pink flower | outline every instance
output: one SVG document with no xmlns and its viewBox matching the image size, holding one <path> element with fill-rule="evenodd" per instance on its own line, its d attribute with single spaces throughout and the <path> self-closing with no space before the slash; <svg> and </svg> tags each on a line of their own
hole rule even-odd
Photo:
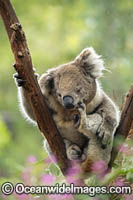
<svg viewBox="0 0 133 200">
<path fill-rule="evenodd" d="M 31 168 L 26 168 L 25 170 L 21 175 L 21 177 L 24 182 L 24 183 L 29 185 L 30 184 L 31 176 Z"/>
<path fill-rule="evenodd" d="M 76 163 L 74 163 L 73 161 L 72 166 L 72 167 L 68 169 L 66 179 L 68 184 L 69 182 L 69 184 L 74 183 L 76 185 L 83 184 L 81 183 L 83 182 L 79 183 L 78 177 L 81 172 L 81 169 L 79 163 L 74 162 Z"/>
<path fill-rule="evenodd" d="M 119 145 L 118 149 L 120 153 L 121 152 L 126 154 L 124 155 L 129 155 L 130 153 L 130 149 L 127 144 L 123 144 L 125 145 Z"/>
<path fill-rule="evenodd" d="M 4 194 L 1 195 L 3 199 L 6 199 L 7 196 Z"/>
<path fill-rule="evenodd" d="M 70 194 L 51 194 L 53 195 L 49 195 L 49 199 L 52 200 L 71 200 L 72 199 L 72 195 Z"/>
<path fill-rule="evenodd" d="M 37 161 L 35 156 L 34 155 L 30 155 L 27 159 L 28 162 L 32 164 L 36 162 Z"/>
<path fill-rule="evenodd" d="M 101 160 L 102 161 L 98 161 L 94 163 L 93 162 L 91 169 L 92 167 L 92 172 L 96 173 L 97 174 L 104 174 L 107 170 L 108 168 L 106 162 Z"/>
<path fill-rule="evenodd" d="M 15 197 L 19 200 L 32 200 L 31 195 L 21 194 L 20 195 L 15 193 L 13 193 Z"/>
<path fill-rule="evenodd" d="M 125 200 L 133 200 L 133 194 L 129 195 L 127 195 L 125 196 Z"/>
<path fill-rule="evenodd" d="M 115 186 L 124 186 L 125 184 L 125 179 L 120 177 L 119 177 L 115 180 L 115 184 L 114 182 Z"/>
<path fill-rule="evenodd" d="M 50 164 L 52 161 L 48 156 L 44 161 L 45 163 Z"/>
<path fill-rule="evenodd" d="M 48 199 L 53 200 L 59 200 L 59 195 L 55 194 L 51 194 L 47 196 L 50 198 Z"/>
<path fill-rule="evenodd" d="M 77 176 L 80 172 L 81 174 L 81 169 L 79 163 L 73 162 L 72 165 L 73 166 L 69 168 L 67 172 L 67 176 Z"/>
<path fill-rule="evenodd" d="M 50 156 L 50 157 L 52 161 L 52 162 L 57 163 L 57 160 L 55 156 L 53 155 Z"/>
<path fill-rule="evenodd" d="M 52 156 L 46 158 L 44 161 L 45 163 L 49 164 L 53 162 L 56 164 L 57 162 L 57 160 L 55 156 L 54 155 L 50 155 Z"/>
<path fill-rule="evenodd" d="M 67 182 L 67 183 L 71 184 L 72 183 L 76 185 L 77 184 L 77 180 L 76 177 L 67 176 L 66 178 Z"/>
<path fill-rule="evenodd" d="M 48 174 L 46 174 L 41 177 L 41 182 L 46 185 L 49 185 L 53 184 L 54 180 L 55 182 L 55 176 Z"/>
<path fill-rule="evenodd" d="M 73 197 L 72 196 L 71 194 L 62 194 L 64 195 L 59 195 L 61 196 L 61 200 L 69 200 Z"/>
</svg>

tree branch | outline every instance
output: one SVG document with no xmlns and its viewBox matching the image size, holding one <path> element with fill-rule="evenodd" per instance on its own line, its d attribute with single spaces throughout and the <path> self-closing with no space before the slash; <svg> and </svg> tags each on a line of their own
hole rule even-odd
<svg viewBox="0 0 133 200">
<path fill-rule="evenodd" d="M 123 143 L 124 143 L 125 140 L 129 134 L 131 129 L 133 126 L 133 85 L 132 85 L 126 97 L 123 107 L 121 117 L 120 123 L 116 131 L 115 135 L 114 146 L 112 152 L 111 160 L 110 165 L 111 168 L 113 163 L 113 162 L 115 159 L 118 153 L 118 142 L 119 144 L 119 145 Z"/>
<path fill-rule="evenodd" d="M 120 124 L 116 132 L 116 134 L 120 134 L 124 136 L 126 138 L 128 135 L 129 131 L 130 131 L 133 120 L 133 85 L 132 85 L 126 97 L 126 101 L 124 103 L 122 111 L 121 119 Z"/>
<path fill-rule="evenodd" d="M 10 0 L 0 0 L 0 12 L 7 32 L 16 63 L 14 66 L 19 75 L 25 80 L 26 80 L 25 88 L 26 92 L 26 95 L 30 103 L 33 110 L 34 114 L 35 117 L 40 130 L 46 138 L 54 155 L 55 155 L 60 168 L 64 175 L 69 167 L 69 163 L 66 154 L 64 143 L 61 137 L 51 116 L 48 108 L 45 102 L 39 86 L 34 74 L 32 62 L 29 50 L 27 45 L 26 38 L 18 19 L 12 6 Z"/>
</svg>

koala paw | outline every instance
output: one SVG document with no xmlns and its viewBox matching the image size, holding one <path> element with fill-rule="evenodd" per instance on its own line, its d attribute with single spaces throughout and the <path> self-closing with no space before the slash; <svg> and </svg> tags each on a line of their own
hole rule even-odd
<svg viewBox="0 0 133 200">
<path fill-rule="evenodd" d="M 80 115 L 79 114 L 75 114 L 73 117 L 74 128 L 75 126 L 76 130 L 79 126 L 80 124 Z"/>
<path fill-rule="evenodd" d="M 67 150 L 67 155 L 68 159 L 73 160 L 77 160 L 84 161 L 86 158 L 85 154 L 82 154 L 82 152 L 80 148 L 76 145 L 75 144 L 70 146 L 69 146 Z"/>
<path fill-rule="evenodd" d="M 23 80 L 21 76 L 17 73 L 16 72 L 13 76 L 14 79 L 15 77 L 16 82 L 18 87 L 22 87 L 26 81 L 27 80 Z M 36 73 L 34 74 L 37 79 L 39 75 Z"/>
<path fill-rule="evenodd" d="M 104 149 L 109 145 L 111 144 L 111 138 L 112 138 L 110 133 L 108 132 L 104 126 L 100 127 L 97 131 L 96 134 L 98 138 L 101 142 L 101 147 Z"/>
<path fill-rule="evenodd" d="M 81 112 L 86 111 L 86 107 L 84 103 L 82 102 L 78 102 L 77 109 L 78 107 L 79 112 Z"/>
<path fill-rule="evenodd" d="M 13 76 L 15 79 L 18 87 L 22 87 L 26 81 L 27 80 L 23 80 L 21 76 L 19 74 L 15 73 Z"/>
<path fill-rule="evenodd" d="M 80 122 L 78 127 L 79 131 L 85 128 L 86 128 L 87 123 L 86 125 L 87 122 L 86 121 L 87 116 L 86 115 L 86 108 L 85 104 L 82 103 L 80 107 L 78 109 L 80 116 Z"/>
<path fill-rule="evenodd" d="M 86 109 L 85 104 L 84 104 L 80 102 L 79 102 L 77 106 L 77 109 L 79 113 L 74 115 L 73 117 L 74 125 L 74 126 L 76 129 L 80 127 L 79 126 L 82 124 L 82 120 L 86 117 Z"/>
</svg>

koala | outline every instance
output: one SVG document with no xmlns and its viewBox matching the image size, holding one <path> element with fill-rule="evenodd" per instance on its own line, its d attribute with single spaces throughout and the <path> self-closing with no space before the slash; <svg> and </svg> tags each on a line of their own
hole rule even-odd
<svg viewBox="0 0 133 200">
<path fill-rule="evenodd" d="M 111 151 L 112 150 L 114 134 L 117 127 L 120 119 L 119 110 L 113 101 L 106 94 L 101 87 L 98 79 L 102 76 L 102 72 L 104 69 L 104 64 L 101 56 L 97 55 L 95 51 L 92 47 L 90 47 L 83 50 L 74 60 L 70 62 L 49 70 L 41 76 L 38 82 L 43 95 L 46 102 L 50 110 L 56 125 L 61 135 L 64 140 L 66 147 L 66 151 L 68 159 L 73 160 L 78 160 L 82 162 L 86 160 L 89 155 L 96 159 L 96 160 L 100 158 L 109 164 Z M 30 105 L 26 97 L 25 92 L 24 86 L 25 82 L 19 75 L 15 75 L 16 81 L 18 86 L 18 90 L 20 105 L 21 109 L 24 114 L 30 121 L 35 122 L 35 118 Z M 50 153 L 50 149 L 47 143 L 45 141 L 45 145 Z"/>
</svg>

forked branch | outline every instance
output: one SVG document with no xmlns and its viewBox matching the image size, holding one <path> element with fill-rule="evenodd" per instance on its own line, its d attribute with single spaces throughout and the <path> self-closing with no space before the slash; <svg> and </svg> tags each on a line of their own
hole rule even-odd
<svg viewBox="0 0 133 200">
<path fill-rule="evenodd" d="M 40 130 L 43 134 L 47 140 L 49 144 L 52 151 L 56 158 L 60 168 L 64 175 L 69 167 L 69 163 L 66 155 L 64 143 L 61 137 L 51 116 L 48 108 L 44 100 L 44 98 L 40 90 L 38 83 L 34 74 L 32 62 L 29 50 L 27 44 L 25 34 L 12 6 L 10 0 L 0 0 L 0 12 L 8 35 L 11 46 L 15 59 L 15 64 L 14 66 L 19 75 L 24 79 L 22 80 L 26 80 L 25 89 L 27 97 L 30 103 Z"/>
</svg>

